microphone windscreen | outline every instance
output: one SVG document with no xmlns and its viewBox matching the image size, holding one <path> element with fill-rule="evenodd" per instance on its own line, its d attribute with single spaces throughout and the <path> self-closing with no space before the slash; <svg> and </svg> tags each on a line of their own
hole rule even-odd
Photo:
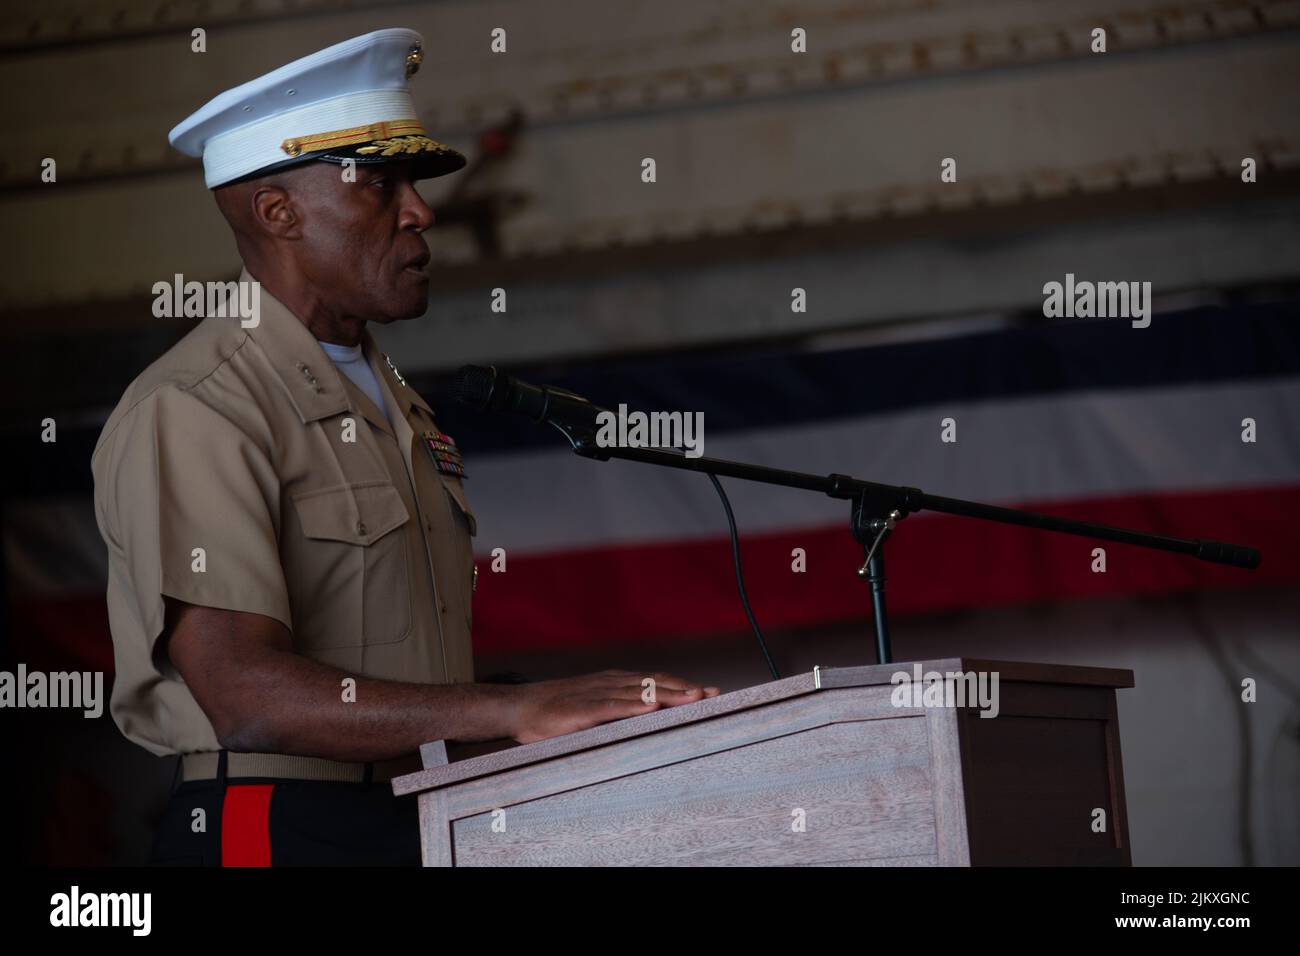
<svg viewBox="0 0 1300 956">
<path fill-rule="evenodd" d="M 478 408 L 487 408 L 492 398 L 497 374 L 495 368 L 470 365 L 465 365 L 458 370 L 454 384 L 454 396 L 458 403 Z"/>
</svg>

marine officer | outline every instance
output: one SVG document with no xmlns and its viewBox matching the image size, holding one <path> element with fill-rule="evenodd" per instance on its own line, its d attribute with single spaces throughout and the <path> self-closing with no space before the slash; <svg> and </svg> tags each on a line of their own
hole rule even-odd
<svg viewBox="0 0 1300 956">
<path fill-rule="evenodd" d="M 380 353 L 365 326 L 421 316 L 427 307 L 429 251 L 422 237 L 434 218 L 414 184 L 462 168 L 465 157 L 431 138 L 416 116 L 407 83 L 424 56 L 418 33 L 394 28 L 347 40 L 223 93 L 178 125 L 169 137 L 179 150 L 198 157 L 245 266 L 239 280 L 257 305 L 254 322 L 213 314 L 133 381 L 103 429 L 93 457 L 96 517 L 109 551 L 108 603 L 116 669 L 110 712 L 125 736 L 158 755 L 180 755 L 179 777 L 153 847 L 155 862 L 248 865 L 291 863 L 419 863 L 416 803 L 394 798 L 386 780 L 418 768 L 417 747 L 431 739 L 533 741 L 718 693 L 675 676 L 614 671 L 523 685 L 475 684 L 470 636 L 475 518 L 463 488 L 464 467 L 454 440 L 440 431 L 432 410 Z M 655 702 L 641 699 L 646 675 L 657 681 Z"/>
</svg>

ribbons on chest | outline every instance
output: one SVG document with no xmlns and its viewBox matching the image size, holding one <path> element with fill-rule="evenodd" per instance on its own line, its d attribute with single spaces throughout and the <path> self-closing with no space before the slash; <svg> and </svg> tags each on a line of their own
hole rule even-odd
<svg viewBox="0 0 1300 956">
<path fill-rule="evenodd" d="M 457 477 L 462 479 L 466 477 L 462 456 L 453 438 L 435 429 L 421 433 L 420 439 L 435 466 L 440 473 Z"/>
</svg>

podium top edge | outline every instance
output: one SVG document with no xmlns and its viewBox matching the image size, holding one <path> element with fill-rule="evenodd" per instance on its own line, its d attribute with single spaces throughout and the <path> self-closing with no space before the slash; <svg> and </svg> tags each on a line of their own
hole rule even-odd
<svg viewBox="0 0 1300 956">
<path fill-rule="evenodd" d="M 890 682 L 894 674 L 903 673 L 913 678 L 918 667 L 923 677 L 928 673 L 978 672 L 997 673 L 1000 681 L 1130 688 L 1135 686 L 1133 670 L 1052 663 L 1026 662 L 964 657 L 954 657 L 839 668 L 819 668 L 820 688 L 866 686 Z"/>
<path fill-rule="evenodd" d="M 809 671 L 786 678 L 737 690 L 701 700 L 603 724 L 584 730 L 421 770 L 392 780 L 394 793 L 400 796 L 531 764 L 629 739 L 791 698 L 816 691 L 813 672 Z"/>
<path fill-rule="evenodd" d="M 889 684 L 895 674 L 913 675 L 919 666 L 923 677 L 930 672 L 997 672 L 1001 681 L 1125 688 L 1134 687 L 1133 671 L 1129 670 L 1058 664 L 1003 661 L 958 657 L 836 668 L 822 667 L 790 677 L 733 691 L 714 697 L 592 727 L 585 730 L 428 768 L 392 779 L 393 792 L 399 796 L 433 789 L 692 723 L 826 690 Z"/>
</svg>

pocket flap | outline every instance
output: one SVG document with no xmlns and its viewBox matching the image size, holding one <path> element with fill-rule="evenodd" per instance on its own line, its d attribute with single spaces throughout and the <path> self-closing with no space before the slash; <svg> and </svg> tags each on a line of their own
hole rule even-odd
<svg viewBox="0 0 1300 956">
<path fill-rule="evenodd" d="M 450 498 L 466 519 L 471 536 L 475 536 L 477 532 L 477 526 L 476 519 L 468 504 L 459 480 L 453 480 L 440 475 L 440 479 Z"/>
<path fill-rule="evenodd" d="M 409 514 L 395 486 L 387 482 L 371 482 L 339 486 L 299 494 L 292 497 L 305 535 L 309 538 L 333 540 L 364 546 L 370 545 L 409 520 Z"/>
</svg>

